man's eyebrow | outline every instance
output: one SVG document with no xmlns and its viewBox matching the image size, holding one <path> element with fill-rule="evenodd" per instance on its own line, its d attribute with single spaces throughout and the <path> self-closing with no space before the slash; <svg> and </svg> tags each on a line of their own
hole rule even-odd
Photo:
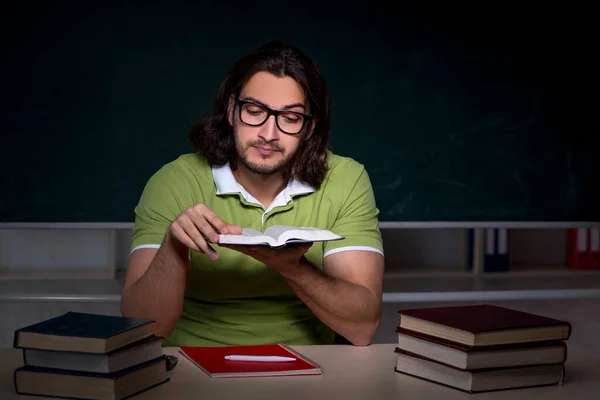
<svg viewBox="0 0 600 400">
<path fill-rule="evenodd" d="M 295 103 L 287 105 L 286 105 L 281 109 L 286 109 L 297 108 L 299 107 L 305 110 L 306 110 L 306 106 L 302 103 Z M 270 107 L 269 106 L 257 99 L 253 97 L 249 96 L 245 96 L 242 100 L 251 101 L 263 106 L 268 107 Z"/>
</svg>

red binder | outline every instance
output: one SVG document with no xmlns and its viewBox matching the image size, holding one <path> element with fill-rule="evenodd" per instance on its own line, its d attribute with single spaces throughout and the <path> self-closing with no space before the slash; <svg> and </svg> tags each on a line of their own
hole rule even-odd
<svg viewBox="0 0 600 400">
<path fill-rule="evenodd" d="M 600 269 L 600 228 L 571 228 L 567 230 L 567 266 L 571 269 L 585 270 Z"/>
</svg>

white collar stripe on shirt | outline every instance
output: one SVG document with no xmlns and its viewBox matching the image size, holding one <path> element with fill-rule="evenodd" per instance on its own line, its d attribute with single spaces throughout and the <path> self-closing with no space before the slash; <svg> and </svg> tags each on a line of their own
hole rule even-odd
<svg viewBox="0 0 600 400">
<path fill-rule="evenodd" d="M 212 171 L 213 179 L 216 186 L 216 194 L 220 195 L 240 193 L 247 202 L 263 206 L 237 182 L 228 163 L 222 166 L 213 166 Z M 294 195 L 305 194 L 314 192 L 315 190 L 312 186 L 305 184 L 294 179 L 291 179 L 286 187 L 275 199 L 266 212 L 278 206 L 286 206 Z"/>
</svg>

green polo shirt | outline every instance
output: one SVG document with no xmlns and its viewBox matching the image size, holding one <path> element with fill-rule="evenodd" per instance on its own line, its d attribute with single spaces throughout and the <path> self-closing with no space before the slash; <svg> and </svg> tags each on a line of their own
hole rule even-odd
<svg viewBox="0 0 600 400">
<path fill-rule="evenodd" d="M 326 229 L 345 237 L 345 240 L 315 243 L 305 256 L 317 268 L 322 268 L 324 258 L 334 253 L 349 250 L 371 251 L 383 254 L 382 238 L 378 226 L 378 213 L 370 181 L 364 166 L 351 159 L 328 152 L 328 171 L 321 187 L 317 190 L 293 179 L 267 210 L 236 181 L 229 166 L 213 167 L 200 154 L 186 154 L 165 165 L 150 178 L 135 209 L 135 223 L 132 233 L 131 252 L 144 247 L 159 248 L 168 227 L 186 208 L 202 202 L 228 223 L 261 231 L 273 225 L 308 226 Z M 215 262 L 202 253 L 191 251 L 191 280 L 185 295 L 183 311 L 174 330 L 165 342 L 165 346 L 247 345 L 282 342 L 291 345 L 331 343 L 335 334 L 328 327 L 321 323 L 276 271 L 250 257 L 233 250 L 215 246 L 220 256 Z"/>
</svg>

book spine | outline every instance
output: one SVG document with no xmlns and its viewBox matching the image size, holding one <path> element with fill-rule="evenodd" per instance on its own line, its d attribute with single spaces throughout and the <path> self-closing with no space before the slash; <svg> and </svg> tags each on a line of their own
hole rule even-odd
<svg viewBox="0 0 600 400">
<path fill-rule="evenodd" d="M 475 256 L 474 253 L 474 239 L 475 233 L 474 229 L 467 229 L 466 232 L 465 247 L 466 269 L 472 271 L 473 269 Z"/>
<path fill-rule="evenodd" d="M 19 344 L 19 336 L 20 332 L 18 329 L 16 332 L 15 330 L 13 341 L 13 347 L 16 348 L 21 348 L 21 346 Z"/>
<path fill-rule="evenodd" d="M 600 269 L 600 228 L 571 228 L 567 230 L 567 241 L 566 264 L 569 269 L 582 270 L 591 270 Z"/>
<path fill-rule="evenodd" d="M 485 233 L 485 245 L 484 268 L 484 272 L 507 272 L 509 268 L 508 245 L 508 232 L 506 228 L 488 228 Z"/>
<path fill-rule="evenodd" d="M 464 261 L 466 265 L 466 269 L 473 272 L 476 275 L 483 272 L 484 260 L 483 250 L 484 240 L 484 234 L 483 229 L 478 228 L 474 229 L 466 229 L 464 244 Z"/>
</svg>

